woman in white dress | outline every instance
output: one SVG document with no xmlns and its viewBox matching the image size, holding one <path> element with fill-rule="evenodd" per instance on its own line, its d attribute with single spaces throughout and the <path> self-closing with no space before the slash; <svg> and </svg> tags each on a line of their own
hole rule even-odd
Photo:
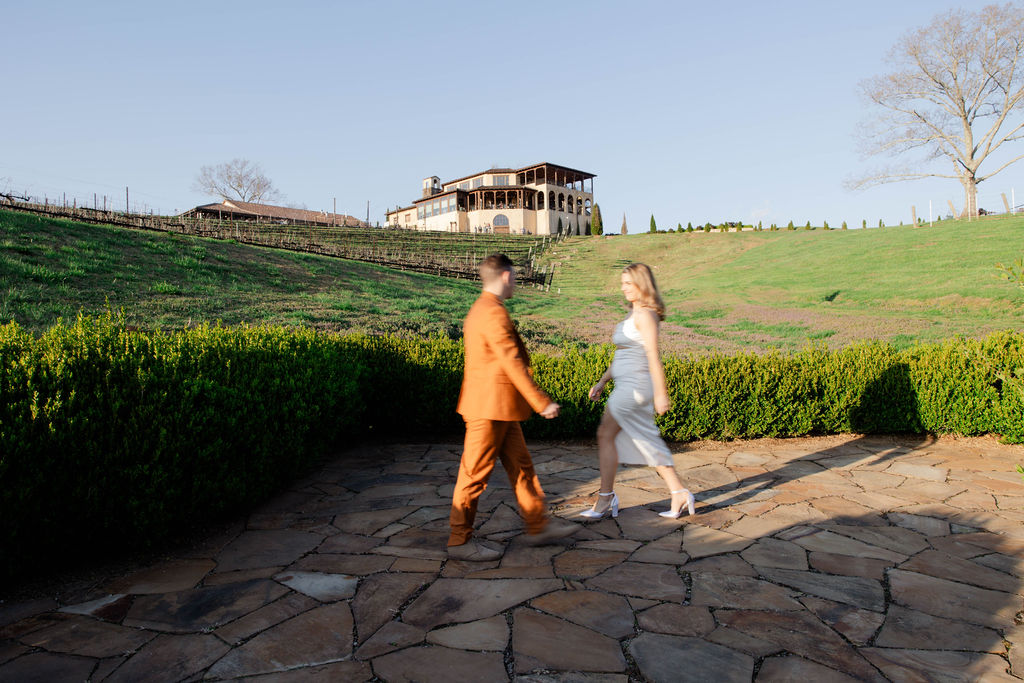
<svg viewBox="0 0 1024 683">
<path fill-rule="evenodd" d="M 614 380 L 614 386 L 597 432 L 601 478 L 601 488 L 593 508 L 580 514 L 586 519 L 600 519 L 610 512 L 613 518 L 618 515 L 618 499 L 614 491 L 614 478 L 619 463 L 653 466 L 665 481 L 671 494 L 671 508 L 658 514 L 664 517 L 678 518 L 685 508 L 690 515 L 694 515 L 694 496 L 683 485 L 675 470 L 670 452 L 654 423 L 654 415 L 666 412 L 670 406 L 664 371 L 658 350 L 658 330 L 665 308 L 650 268 L 646 264 L 634 263 L 625 268 L 621 277 L 621 289 L 631 309 L 631 315 L 616 326 L 612 339 L 616 349 L 612 362 L 600 379 L 589 391 L 589 399 L 597 401 L 609 380 Z"/>
</svg>

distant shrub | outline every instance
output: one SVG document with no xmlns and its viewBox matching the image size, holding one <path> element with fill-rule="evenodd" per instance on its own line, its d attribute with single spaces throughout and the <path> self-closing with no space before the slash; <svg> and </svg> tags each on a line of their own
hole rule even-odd
<svg viewBox="0 0 1024 683">
<path fill-rule="evenodd" d="M 844 220 L 841 225 L 841 229 L 843 230 L 847 230 L 848 229 L 847 222 Z"/>
<path fill-rule="evenodd" d="M 788 230 L 793 230 L 795 229 L 793 221 L 792 220 L 788 222 L 787 229 Z"/>
<path fill-rule="evenodd" d="M 693 227 L 691 222 L 688 222 L 687 227 L 687 232 L 691 232 L 693 231 Z"/>
<path fill-rule="evenodd" d="M 831 229 L 827 221 L 824 221 L 823 226 L 823 230 L 831 230 Z"/>
<path fill-rule="evenodd" d="M 811 230 L 812 228 L 810 221 L 808 221 L 805 226 L 804 229 L 807 230 Z"/>
</svg>

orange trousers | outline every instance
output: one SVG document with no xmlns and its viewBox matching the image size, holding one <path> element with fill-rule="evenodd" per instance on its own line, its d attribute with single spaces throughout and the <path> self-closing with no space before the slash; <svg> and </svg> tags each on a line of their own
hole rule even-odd
<svg viewBox="0 0 1024 683">
<path fill-rule="evenodd" d="M 478 501 L 485 489 L 496 460 L 500 459 L 512 486 L 528 533 L 535 534 L 543 530 L 547 522 L 545 499 L 521 430 L 520 422 L 482 419 L 466 419 L 465 442 L 451 508 L 449 546 L 462 545 L 472 536 Z"/>
</svg>

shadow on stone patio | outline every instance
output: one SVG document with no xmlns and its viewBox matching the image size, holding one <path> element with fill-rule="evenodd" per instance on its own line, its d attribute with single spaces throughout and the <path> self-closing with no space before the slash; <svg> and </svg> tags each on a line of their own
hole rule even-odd
<svg viewBox="0 0 1024 683">
<path fill-rule="evenodd" d="M 655 513 L 668 504 L 663 485 L 652 469 L 624 468 L 618 479 L 621 515 L 589 525 L 559 546 L 528 547 L 507 479 L 497 470 L 480 504 L 478 535 L 507 545 L 503 559 L 485 564 L 448 560 L 445 552 L 448 506 L 461 446 L 454 444 L 374 445 L 351 450 L 248 516 L 245 521 L 173 559 L 109 582 L 90 592 L 0 606 L 0 680 L 176 681 L 197 679 L 443 681 L 624 681 L 917 680 L 1020 680 L 1024 667 L 1024 603 L 1024 486 L 1013 470 L 1024 450 L 989 439 L 838 437 L 676 445 L 677 469 L 701 502 L 693 519 L 666 520 Z M 532 450 L 553 511 L 569 519 L 590 504 L 598 485 L 594 444 L 539 443 Z"/>
</svg>

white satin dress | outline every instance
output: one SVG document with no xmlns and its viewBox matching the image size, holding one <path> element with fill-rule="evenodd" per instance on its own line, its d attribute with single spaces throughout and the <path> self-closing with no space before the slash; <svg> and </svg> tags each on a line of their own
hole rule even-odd
<svg viewBox="0 0 1024 683">
<path fill-rule="evenodd" d="M 644 345 L 632 315 L 616 326 L 612 339 L 616 347 L 611 367 L 614 388 L 605 406 L 622 429 L 614 438 L 619 463 L 653 466 L 669 466 L 673 464 L 671 453 L 654 422 L 653 386 Z"/>
</svg>

